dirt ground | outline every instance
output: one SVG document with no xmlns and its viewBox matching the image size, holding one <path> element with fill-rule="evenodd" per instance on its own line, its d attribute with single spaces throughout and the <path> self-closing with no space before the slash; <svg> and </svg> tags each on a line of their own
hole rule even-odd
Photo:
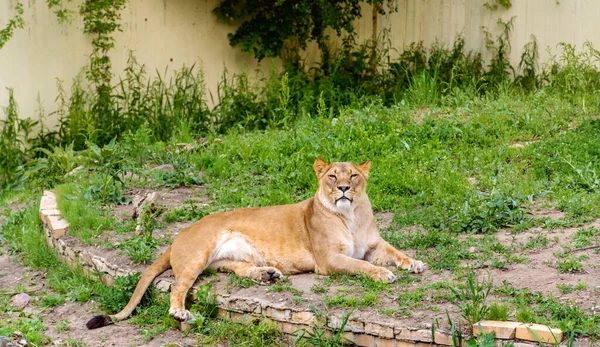
<svg viewBox="0 0 600 347">
<path fill-rule="evenodd" d="M 46 276 L 42 272 L 20 265 L 15 256 L 7 254 L 6 249 L 2 249 L 0 257 L 0 291 L 4 293 L 8 292 L 21 293 L 23 289 L 34 290 L 28 294 L 32 296 L 32 301 L 20 311 L 8 313 L 0 312 L 0 323 L 11 316 L 15 316 L 24 314 L 33 317 L 42 317 L 46 329 L 43 333 L 53 341 L 46 346 L 62 346 L 70 339 L 83 343 L 87 346 L 137 346 L 156 347 L 168 345 L 175 346 L 189 346 L 197 344 L 196 340 L 176 330 L 169 330 L 155 337 L 149 341 L 145 341 L 138 327 L 125 322 L 95 330 L 88 330 L 85 326 L 93 312 L 98 312 L 97 305 L 92 302 L 84 304 L 69 302 L 53 308 L 41 308 L 36 305 L 42 291 L 52 292 L 46 285 Z M 57 332 L 57 323 L 65 321 L 69 321 L 68 330 Z"/>
</svg>

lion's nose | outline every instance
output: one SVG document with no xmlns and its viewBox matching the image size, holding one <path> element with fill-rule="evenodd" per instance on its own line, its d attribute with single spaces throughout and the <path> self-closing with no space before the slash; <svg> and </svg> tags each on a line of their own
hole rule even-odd
<svg viewBox="0 0 600 347">
<path fill-rule="evenodd" d="M 337 188 L 344 193 L 350 189 L 350 187 L 345 185 L 343 186 L 338 186 Z"/>
</svg>

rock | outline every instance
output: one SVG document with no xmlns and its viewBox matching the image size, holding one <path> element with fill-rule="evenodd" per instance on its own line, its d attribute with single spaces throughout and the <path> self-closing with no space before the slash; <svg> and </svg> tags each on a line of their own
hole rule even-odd
<svg viewBox="0 0 600 347">
<path fill-rule="evenodd" d="M 157 166 L 151 169 L 154 171 L 158 171 L 157 170 L 163 171 L 174 172 L 175 170 L 174 166 L 169 164 L 165 164 Z"/>
<path fill-rule="evenodd" d="M 133 200 L 133 208 L 132 219 L 136 219 L 136 218 L 140 217 L 144 209 L 147 205 L 151 207 L 156 201 L 157 199 L 157 194 L 156 192 L 152 192 L 145 195 L 147 196 L 141 197 L 135 197 Z"/>
<path fill-rule="evenodd" d="M 0 347 L 6 347 L 12 345 L 12 344 L 9 338 L 4 336 L 0 336 Z"/>
<path fill-rule="evenodd" d="M 25 293 L 20 293 L 12 297 L 12 304 L 22 309 L 30 303 L 32 298 L 31 296 Z"/>
</svg>

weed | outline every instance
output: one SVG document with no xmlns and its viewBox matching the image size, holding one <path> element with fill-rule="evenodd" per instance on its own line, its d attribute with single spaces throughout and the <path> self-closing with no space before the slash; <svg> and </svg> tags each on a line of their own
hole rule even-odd
<svg viewBox="0 0 600 347">
<path fill-rule="evenodd" d="M 130 298 L 140 277 L 140 273 L 118 277 L 115 280 L 109 287 L 100 287 L 98 300 L 102 309 L 112 314 L 118 312 L 126 305 Z M 145 292 L 141 302 L 136 308 L 136 310 L 149 306 L 155 301 L 156 291 L 151 285 L 150 289 Z"/>
<path fill-rule="evenodd" d="M 312 285 L 311 290 L 314 293 L 327 293 L 327 289 L 324 287 L 315 283 L 315 284 Z"/>
<path fill-rule="evenodd" d="M 576 283 L 578 284 L 572 284 L 564 283 L 557 284 L 557 287 L 561 293 L 562 294 L 568 294 L 575 291 L 581 291 L 586 289 L 587 285 L 584 281 L 580 280 Z"/>
<path fill-rule="evenodd" d="M 231 285 L 235 287 L 248 288 L 253 286 L 257 286 L 259 283 L 247 277 L 244 277 L 238 276 L 234 273 L 231 273 L 228 277 L 227 281 L 229 285 Z"/>
<path fill-rule="evenodd" d="M 587 256 L 583 255 L 577 257 L 573 256 L 561 261 L 557 261 L 558 271 L 561 273 L 574 273 L 583 271 L 583 265 L 581 261 L 588 258 Z"/>
<path fill-rule="evenodd" d="M 41 298 L 40 306 L 45 307 L 50 307 L 48 308 L 55 307 L 61 305 L 66 302 L 66 297 L 63 295 L 47 295 Z"/>
<path fill-rule="evenodd" d="M 508 304 L 502 303 L 494 303 L 489 306 L 489 310 L 485 316 L 486 319 L 491 320 L 504 321 L 508 321 L 509 319 L 511 308 Z"/>
<path fill-rule="evenodd" d="M 197 204 L 192 201 L 187 201 L 188 205 L 184 207 L 171 210 L 165 213 L 163 217 L 164 221 L 168 223 L 177 222 L 192 221 L 196 221 L 202 218 L 207 214 L 206 211 L 200 209 Z"/>
<path fill-rule="evenodd" d="M 65 332 L 70 330 L 70 326 L 71 322 L 67 320 L 61 320 L 63 321 L 58 321 L 54 323 L 54 326 L 57 333 L 60 333 Z"/>
<path fill-rule="evenodd" d="M 208 285 L 204 285 L 199 287 L 195 297 L 197 297 L 195 301 L 192 305 L 190 309 L 194 316 L 194 320 L 189 322 L 190 324 L 194 324 L 197 326 L 203 326 L 207 320 L 216 317 L 217 309 L 217 305 L 216 296 L 210 292 L 212 286 Z"/>
<path fill-rule="evenodd" d="M 358 297 L 348 297 L 342 294 L 338 294 L 332 297 L 327 295 L 324 302 L 327 306 L 337 307 L 354 308 L 362 308 L 372 306 L 377 302 L 378 295 L 374 293 L 367 293 Z"/>
<path fill-rule="evenodd" d="M 300 346 L 316 346 L 339 347 L 346 345 L 349 341 L 343 336 L 344 329 L 347 324 L 352 311 L 346 313 L 342 312 L 341 318 L 339 322 L 331 331 L 329 335 L 326 334 L 327 330 L 323 328 L 317 327 L 313 328 L 312 331 L 305 329 L 301 329 L 294 332 L 296 334 L 295 343 Z M 317 314 L 323 315 L 323 311 L 317 311 Z"/>
<path fill-rule="evenodd" d="M 291 293 L 295 296 L 302 296 L 303 292 L 303 291 L 296 289 L 292 287 L 289 278 L 286 277 L 285 279 L 277 281 L 276 283 L 271 286 L 267 288 L 266 292 L 282 292 L 286 291 Z"/>
<path fill-rule="evenodd" d="M 490 309 L 486 302 L 488 296 L 492 288 L 493 282 L 490 277 L 487 282 L 485 279 L 480 281 L 477 275 L 473 271 L 468 271 L 464 288 L 454 287 L 451 288 L 454 298 L 454 303 L 461 312 L 461 317 L 471 326 L 485 317 L 488 313 Z"/>
</svg>

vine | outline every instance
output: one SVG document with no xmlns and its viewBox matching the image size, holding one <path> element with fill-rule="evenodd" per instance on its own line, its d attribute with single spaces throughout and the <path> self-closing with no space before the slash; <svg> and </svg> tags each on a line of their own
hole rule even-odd
<svg viewBox="0 0 600 347">
<path fill-rule="evenodd" d="M 115 45 L 114 32 L 122 30 L 119 22 L 121 17 L 120 12 L 126 4 L 127 0 L 85 0 L 80 7 L 80 13 L 83 17 L 84 25 L 83 32 L 94 36 L 92 40 L 92 52 L 90 56 L 90 64 L 87 74 L 87 79 L 96 86 L 97 98 L 93 106 L 93 110 L 92 115 L 95 117 L 93 126 L 97 129 L 105 129 L 110 133 L 114 124 L 114 118 L 111 112 L 111 94 L 112 64 L 109 56 L 109 52 Z"/>
<path fill-rule="evenodd" d="M 4 28 L 0 30 L 0 49 L 2 49 L 7 42 L 12 38 L 16 29 L 23 29 L 25 25 L 24 16 L 25 10 L 22 2 L 17 0 L 15 7 L 16 14 L 14 18 L 10 20 Z M 52 10 L 60 23 L 66 23 L 70 22 L 72 13 L 69 9 L 65 9 L 63 5 L 63 0 L 46 0 L 48 8 Z M 72 0 L 65 0 L 69 2 Z"/>
<path fill-rule="evenodd" d="M 6 27 L 0 30 L 0 49 L 2 49 L 6 43 L 14 34 L 15 29 L 20 29 L 24 28 L 24 21 L 23 16 L 24 12 L 23 5 L 20 1 L 17 1 L 15 9 L 17 13 L 14 18 L 13 18 L 7 23 Z"/>
</svg>

